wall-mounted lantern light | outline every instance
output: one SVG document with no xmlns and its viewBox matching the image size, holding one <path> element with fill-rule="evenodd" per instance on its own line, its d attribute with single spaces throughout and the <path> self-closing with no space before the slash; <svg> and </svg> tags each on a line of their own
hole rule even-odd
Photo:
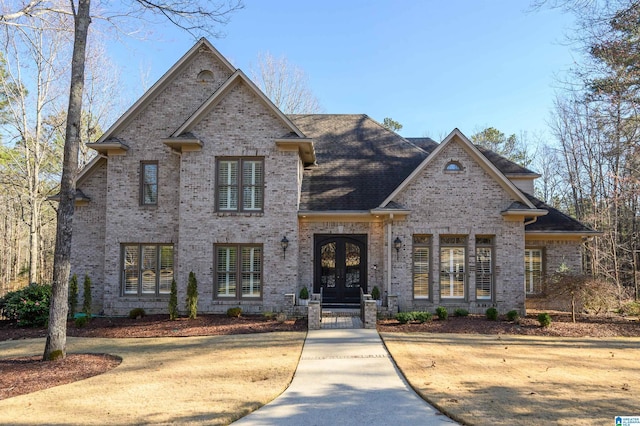
<svg viewBox="0 0 640 426">
<path fill-rule="evenodd" d="M 399 259 L 399 251 L 402 246 L 402 242 L 400 238 L 398 237 L 397 236 L 393 243 L 395 248 L 397 252 L 397 259 Z"/>
<path fill-rule="evenodd" d="M 284 236 L 281 241 L 281 246 L 283 250 L 283 254 L 285 260 L 286 258 L 286 251 L 288 247 L 289 243 L 288 239 Z"/>
</svg>

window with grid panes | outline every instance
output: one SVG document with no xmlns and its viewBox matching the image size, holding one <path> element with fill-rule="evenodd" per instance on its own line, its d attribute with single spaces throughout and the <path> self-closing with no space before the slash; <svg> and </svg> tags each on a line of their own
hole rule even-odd
<svg viewBox="0 0 640 426">
<path fill-rule="evenodd" d="M 493 237 L 476 237 L 476 271 L 475 275 L 476 281 L 476 300 L 490 300 L 493 295 L 493 284 L 494 280 L 493 269 Z"/>
<path fill-rule="evenodd" d="M 429 278 L 430 276 L 430 260 L 431 238 L 430 236 L 420 235 L 413 235 L 413 293 L 415 299 L 426 299 L 430 298 Z"/>
<path fill-rule="evenodd" d="M 466 274 L 466 237 L 460 236 L 444 236 L 440 238 L 440 291 L 442 299 L 463 299 L 465 296 Z"/>
<path fill-rule="evenodd" d="M 218 211 L 259 212 L 263 210 L 264 188 L 264 159 L 249 158 L 229 159 L 222 158 L 217 160 L 217 193 L 216 195 Z"/>
<path fill-rule="evenodd" d="M 254 245 L 218 245 L 215 247 L 216 277 L 216 285 L 215 294 L 217 298 L 228 298 L 232 299 L 249 298 L 260 298 L 262 294 L 262 246 Z"/>
<path fill-rule="evenodd" d="M 542 249 L 525 249 L 525 290 L 527 294 L 538 294 L 542 292 Z"/>
<path fill-rule="evenodd" d="M 141 162 L 140 191 L 140 205 L 157 205 L 158 201 L 158 162 Z"/>
<path fill-rule="evenodd" d="M 173 266 L 173 245 L 151 244 L 122 244 L 122 286 L 124 295 L 152 295 L 169 294 L 172 280 L 174 275 Z"/>
</svg>

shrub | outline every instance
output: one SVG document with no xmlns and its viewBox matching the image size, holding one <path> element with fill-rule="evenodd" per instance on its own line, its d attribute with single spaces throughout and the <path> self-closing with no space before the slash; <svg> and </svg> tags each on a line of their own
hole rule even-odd
<svg viewBox="0 0 640 426">
<path fill-rule="evenodd" d="M 142 308 L 133 308 L 129 313 L 129 318 L 134 319 L 136 319 L 144 317 L 146 314 L 145 310 Z"/>
<path fill-rule="evenodd" d="M 380 291 L 378 287 L 376 286 L 374 286 L 371 292 L 372 299 L 376 300 L 380 300 Z"/>
<path fill-rule="evenodd" d="M 466 311 L 468 310 L 461 308 L 459 308 L 454 311 L 455 316 L 464 317 L 465 317 L 469 315 L 469 311 Z"/>
<path fill-rule="evenodd" d="M 89 276 L 85 275 L 83 286 L 84 290 L 83 301 L 83 309 L 82 311 L 86 316 L 89 320 L 91 317 L 92 298 L 91 287 L 91 281 Z"/>
<path fill-rule="evenodd" d="M 441 306 L 440 306 L 436 308 L 436 314 L 440 320 L 447 320 L 448 318 L 448 312 L 446 308 Z"/>
<path fill-rule="evenodd" d="M 240 317 L 242 313 L 242 309 L 239 307 L 232 307 L 234 308 L 229 308 L 227 311 L 227 316 L 230 317 Z"/>
<path fill-rule="evenodd" d="M 488 320 L 490 320 L 494 321 L 498 319 L 498 312 L 496 308 L 492 307 L 486 310 L 486 316 Z"/>
<path fill-rule="evenodd" d="M 177 286 L 175 279 L 173 279 L 171 285 L 170 295 L 168 305 L 169 315 L 171 321 L 177 319 L 179 313 L 178 312 Z"/>
<path fill-rule="evenodd" d="M 299 298 L 303 300 L 309 299 L 309 293 L 307 288 L 306 287 L 302 287 L 299 293 Z"/>
<path fill-rule="evenodd" d="M 432 318 L 432 314 L 429 312 L 414 312 L 412 315 L 414 320 L 420 322 L 418 323 L 430 322 Z"/>
<path fill-rule="evenodd" d="M 19 326 L 32 327 L 40 327 L 46 325 L 49 317 L 49 306 L 51 295 L 51 285 L 41 285 L 33 283 L 19 290 L 7 293 L 4 297 L 0 298 L 0 311 L 3 311 L 6 318 L 12 321 L 16 321 Z"/>
<path fill-rule="evenodd" d="M 512 311 L 507 312 L 506 316 L 509 321 L 514 321 L 518 320 L 519 316 L 519 315 L 518 311 L 514 310 L 510 310 Z"/>
<path fill-rule="evenodd" d="M 621 309 L 621 313 L 625 315 L 634 316 L 640 316 L 640 302 L 638 302 L 632 301 L 632 302 L 625 303 Z"/>
<path fill-rule="evenodd" d="M 413 313 L 409 312 L 398 312 L 395 317 L 397 321 L 401 324 L 405 324 L 413 320 Z"/>
<path fill-rule="evenodd" d="M 74 273 L 70 280 L 69 286 L 68 303 L 69 308 L 68 313 L 68 318 L 74 318 L 76 311 L 78 303 L 78 290 L 79 292 L 78 284 L 77 275 Z"/>
<path fill-rule="evenodd" d="M 83 316 L 75 319 L 75 324 L 76 328 L 80 328 L 84 327 L 87 323 L 87 318 Z"/>
<path fill-rule="evenodd" d="M 270 320 L 274 319 L 275 315 L 272 311 L 266 311 L 262 314 L 265 319 Z"/>
<path fill-rule="evenodd" d="M 189 274 L 187 290 L 186 308 L 188 315 L 189 319 L 195 319 L 197 315 L 198 292 L 197 289 L 197 281 L 194 273 L 190 272 Z"/>
<path fill-rule="evenodd" d="M 540 313 L 538 316 L 538 320 L 541 326 L 544 327 L 549 327 L 552 321 L 551 316 L 547 313 Z"/>
</svg>

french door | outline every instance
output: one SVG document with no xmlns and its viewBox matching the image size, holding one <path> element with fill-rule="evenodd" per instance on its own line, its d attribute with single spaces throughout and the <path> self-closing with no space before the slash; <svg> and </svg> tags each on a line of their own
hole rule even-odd
<svg viewBox="0 0 640 426">
<path fill-rule="evenodd" d="M 367 277 L 366 273 L 367 255 L 367 235 L 315 235 L 315 253 L 314 292 L 319 293 L 322 288 L 323 303 L 360 303 L 360 288 L 366 293 L 367 289 Z"/>
</svg>

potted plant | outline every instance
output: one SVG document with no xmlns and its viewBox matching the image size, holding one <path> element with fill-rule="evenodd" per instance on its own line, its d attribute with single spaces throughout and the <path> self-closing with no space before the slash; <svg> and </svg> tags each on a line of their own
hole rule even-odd
<svg viewBox="0 0 640 426">
<path fill-rule="evenodd" d="M 302 287 L 299 293 L 299 305 L 303 306 L 307 306 L 308 305 L 309 293 L 307 288 L 306 287 Z"/>
<path fill-rule="evenodd" d="M 378 287 L 376 286 L 374 286 L 371 292 L 372 299 L 374 299 L 375 300 L 377 305 L 380 306 L 381 306 L 382 301 L 380 299 L 380 291 Z"/>
</svg>

